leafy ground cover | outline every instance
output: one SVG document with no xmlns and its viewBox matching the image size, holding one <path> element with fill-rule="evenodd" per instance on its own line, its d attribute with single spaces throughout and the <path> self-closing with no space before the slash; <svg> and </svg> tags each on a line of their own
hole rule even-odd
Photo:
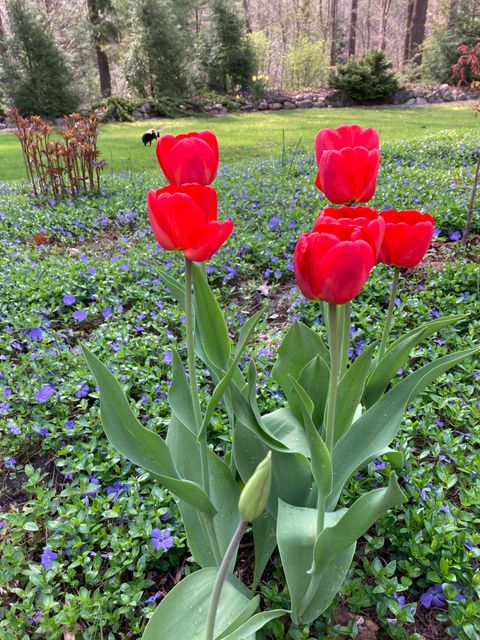
<svg viewBox="0 0 480 640">
<path fill-rule="evenodd" d="M 196 569 L 186 552 L 184 534 L 173 499 L 147 474 L 120 457 L 107 443 L 99 422 L 98 394 L 78 348 L 84 342 L 118 374 L 142 423 L 160 432 L 166 427 L 172 339 L 183 333 L 183 317 L 157 275 L 160 266 L 181 272 L 181 258 L 159 250 L 148 227 L 144 195 L 160 179 L 158 172 L 107 177 L 101 194 L 71 202 L 34 202 L 17 183 L 0 183 L 0 231 L 2 280 L 0 354 L 0 639 L 60 639 L 68 628 L 85 640 L 133 640 L 139 636 L 156 603 L 182 575 Z M 396 447 L 405 450 L 405 464 L 399 475 L 409 502 L 374 525 L 359 547 L 350 575 L 334 605 L 303 637 L 368 637 L 366 629 L 378 624 L 380 637 L 397 640 L 444 639 L 477 640 L 480 614 L 479 443 L 478 362 L 469 361 L 440 378 L 407 412 Z M 310 155 L 300 151 L 281 159 L 268 159 L 224 168 L 216 182 L 222 215 L 235 219 L 233 237 L 208 265 L 209 278 L 226 308 L 234 334 L 251 313 L 265 306 L 264 320 L 246 357 L 256 359 L 262 409 L 281 407 L 284 399 L 269 377 L 275 353 L 288 321 L 297 318 L 324 330 L 320 307 L 306 302 L 295 287 L 292 271 L 293 246 L 299 234 L 310 227 L 324 200 L 313 186 L 315 169 Z M 414 351 L 414 365 L 478 341 L 478 239 L 480 224 L 477 216 L 468 248 L 458 244 L 479 147 L 475 135 L 446 134 L 413 144 L 386 144 L 374 205 L 380 207 L 422 208 L 435 214 L 436 239 L 423 264 L 409 272 L 401 284 L 393 332 L 412 327 L 432 317 L 468 313 L 468 321 L 434 336 L 433 342 Z M 373 328 L 371 316 L 385 314 L 389 292 L 387 269 L 377 266 L 354 309 L 351 358 L 358 356 Z M 348 504 L 360 483 L 368 491 L 390 472 L 388 460 L 377 460 L 359 473 L 341 497 Z M 271 562 L 261 587 L 264 602 L 289 606 L 279 563 Z M 229 436 L 220 410 L 211 428 L 215 448 L 219 453 Z M 251 550 L 246 540 L 239 568 L 248 580 Z M 265 631 L 268 639 L 283 639 L 282 620 Z M 202 393 L 209 395 L 209 379 L 200 377 Z"/>
<path fill-rule="evenodd" d="M 151 128 L 160 129 L 162 133 L 176 134 L 189 129 L 212 129 L 219 139 L 223 163 L 229 164 L 256 158 L 265 158 L 274 153 L 281 153 L 285 135 L 285 145 L 309 150 L 316 132 L 323 127 L 334 127 L 361 122 L 363 126 L 371 126 L 378 130 L 382 141 L 395 141 L 418 138 L 447 129 L 462 132 L 479 128 L 472 102 L 461 104 L 432 105 L 419 108 L 382 107 L 296 110 L 292 111 L 234 115 L 219 118 L 163 119 L 103 125 L 99 139 L 100 156 L 108 163 L 107 172 L 132 171 L 147 171 L 155 169 L 156 162 L 152 147 L 145 148 L 141 142 L 142 133 Z M 0 138 L 0 179 L 11 180 L 22 177 L 23 165 L 19 142 L 13 133 L 1 133 Z"/>
</svg>

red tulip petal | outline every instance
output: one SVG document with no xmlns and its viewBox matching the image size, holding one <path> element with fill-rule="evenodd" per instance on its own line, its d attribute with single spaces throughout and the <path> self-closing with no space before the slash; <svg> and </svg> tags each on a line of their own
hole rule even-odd
<svg viewBox="0 0 480 640">
<path fill-rule="evenodd" d="M 198 262 L 202 262 L 208 259 L 220 248 L 230 235 L 233 229 L 233 223 L 230 219 L 223 222 L 212 221 L 192 233 L 189 240 L 189 247 L 183 252 L 188 259 Z"/>
<path fill-rule="evenodd" d="M 170 172 L 169 167 L 165 162 L 168 155 L 173 147 L 176 143 L 176 138 L 172 135 L 169 134 L 162 136 L 158 139 L 156 147 L 156 152 L 157 160 L 166 178 L 170 183 L 173 182 L 173 174 Z"/>
<path fill-rule="evenodd" d="M 321 299 L 334 304 L 343 304 L 351 300 L 359 294 L 367 279 L 370 271 L 375 261 L 373 252 L 369 244 L 362 240 L 354 242 L 341 242 L 331 248 L 321 261 L 318 272 Z"/>
<path fill-rule="evenodd" d="M 171 237 L 171 231 L 169 226 L 168 219 L 164 214 L 164 210 L 158 204 L 155 191 L 149 190 L 147 198 L 147 208 L 152 229 L 157 241 L 161 247 L 167 250 L 174 250 L 178 248 L 173 241 Z"/>
<path fill-rule="evenodd" d="M 197 183 L 203 185 L 211 184 L 215 176 L 217 168 L 217 159 L 215 153 L 207 143 L 197 137 L 183 138 L 173 146 L 170 151 L 162 160 L 162 167 L 167 178 L 175 184 L 179 185 L 187 183 Z"/>
<path fill-rule="evenodd" d="M 323 193 L 327 199 L 336 204 L 342 204 L 350 202 L 354 199 L 356 182 L 355 173 L 356 168 L 352 162 L 353 158 L 351 149 L 344 149 L 341 151 L 329 151 L 324 153 L 319 164 L 319 175 Z"/>
<path fill-rule="evenodd" d="M 177 247 L 184 249 L 188 248 L 190 243 L 190 236 L 198 229 L 204 227 L 205 223 L 205 216 L 203 211 L 195 201 L 187 195 L 182 193 L 177 193 L 170 197 L 170 199 L 165 208 L 169 226 L 171 230 L 171 236 Z M 167 198 L 169 196 L 162 196 Z"/>
</svg>

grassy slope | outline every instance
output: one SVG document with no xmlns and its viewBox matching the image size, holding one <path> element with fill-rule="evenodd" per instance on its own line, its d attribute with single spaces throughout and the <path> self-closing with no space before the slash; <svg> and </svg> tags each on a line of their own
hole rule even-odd
<svg viewBox="0 0 480 640">
<path fill-rule="evenodd" d="M 124 170 L 147 171 L 157 168 L 153 147 L 144 148 L 140 139 L 143 132 L 150 127 L 159 128 L 162 132 L 175 134 L 188 130 L 211 129 L 217 134 L 222 152 L 222 159 L 225 164 L 268 155 L 281 153 L 283 131 L 285 131 L 285 144 L 290 147 L 299 146 L 305 148 L 311 147 L 315 133 L 321 128 L 356 123 L 377 128 L 382 142 L 417 138 L 446 129 L 466 130 L 479 127 L 479 121 L 475 118 L 471 103 L 428 106 L 419 108 L 361 108 L 317 109 L 235 115 L 219 118 L 208 118 L 140 121 L 132 123 L 110 124 L 102 127 L 100 142 L 101 155 L 109 164 L 109 170 L 116 172 Z M 13 133 L 5 133 L 0 136 L 0 180 L 10 180 L 25 176 L 20 147 Z"/>
</svg>

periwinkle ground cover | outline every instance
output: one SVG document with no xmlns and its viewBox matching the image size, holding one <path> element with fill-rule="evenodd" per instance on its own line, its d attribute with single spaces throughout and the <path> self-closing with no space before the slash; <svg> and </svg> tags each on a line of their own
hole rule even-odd
<svg viewBox="0 0 480 640">
<path fill-rule="evenodd" d="M 159 250 L 147 225 L 145 192 L 160 181 L 160 172 L 153 175 L 127 175 L 106 179 L 100 197 L 37 204 L 7 183 L 0 185 L 2 261 L 0 406 L 1 430 L 0 585 L 5 585 L 0 606 L 0 638 L 62 638 L 62 625 L 78 629 L 83 638 L 135 638 L 178 571 L 194 569 L 185 556 L 183 531 L 172 500 L 148 475 L 118 456 L 109 446 L 99 426 L 98 394 L 78 350 L 82 341 L 120 375 L 136 412 L 147 426 L 162 431 L 170 414 L 166 403 L 173 337 L 183 335 L 182 317 L 158 277 L 157 268 L 168 263 L 181 265 L 180 259 Z M 402 512 L 389 514 L 369 532 L 341 594 L 351 612 L 367 610 L 388 638 L 414 638 L 415 625 L 439 617 L 442 633 L 465 640 L 478 638 L 479 590 L 478 480 L 478 368 L 471 361 L 447 374 L 416 402 L 405 418 L 400 438 L 408 453 L 401 478 L 409 500 Z M 313 186 L 315 171 L 312 157 L 302 153 L 225 169 L 215 183 L 220 195 L 220 217 L 232 216 L 237 226 L 231 239 L 209 264 L 210 280 L 229 309 L 232 326 L 238 328 L 253 310 L 268 304 L 264 322 L 248 355 L 258 362 L 260 393 L 265 408 L 280 407 L 283 398 L 268 376 L 286 318 L 297 317 L 323 325 L 319 306 L 306 305 L 294 285 L 292 270 L 293 245 L 299 233 L 311 227 L 318 209 L 326 203 Z M 472 345 L 478 331 L 478 266 L 453 242 L 462 228 L 478 150 L 476 137 L 470 134 L 461 138 L 445 135 L 414 145 L 386 145 L 374 205 L 424 209 L 434 214 L 447 257 L 454 250 L 457 257 L 438 268 L 419 268 L 402 282 L 393 332 L 413 326 L 438 314 L 471 313 L 471 321 L 435 337 L 435 355 Z M 353 320 L 352 357 L 359 354 L 371 329 L 371 309 L 387 308 L 389 276 L 378 265 L 363 292 Z M 289 604 L 278 569 L 273 565 L 262 592 L 274 604 Z M 355 481 L 370 490 L 389 470 L 389 462 L 381 459 L 360 472 Z M 228 434 L 220 411 L 215 417 L 216 447 L 219 453 Z M 319 637 L 339 630 L 329 613 L 316 625 Z M 51 243 L 38 247 L 26 242 L 37 233 L 45 233 Z M 433 355 L 421 347 L 414 353 L 417 363 Z M 281 637 L 281 623 L 273 623 L 269 637 Z M 205 394 L 210 390 L 207 377 L 199 380 Z M 478 219 L 472 233 L 480 232 Z"/>
</svg>

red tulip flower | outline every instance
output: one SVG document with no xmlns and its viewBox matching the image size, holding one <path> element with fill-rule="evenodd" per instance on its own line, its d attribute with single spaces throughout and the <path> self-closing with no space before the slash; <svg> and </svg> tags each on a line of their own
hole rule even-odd
<svg viewBox="0 0 480 640">
<path fill-rule="evenodd" d="M 157 142 L 156 151 L 157 158 L 166 178 L 170 184 L 181 185 L 191 183 L 197 183 L 203 185 L 211 184 L 215 177 L 217 172 L 219 156 L 218 144 L 215 134 L 210 131 L 203 131 L 199 133 L 193 132 L 176 136 L 168 135 L 161 136 Z"/>
<path fill-rule="evenodd" d="M 383 240 L 385 224 L 384 220 L 374 208 L 360 206 L 356 207 L 343 206 L 338 208 L 327 207 L 322 210 L 313 229 L 315 233 L 317 225 L 330 222 L 344 225 L 361 227 L 365 233 L 366 239 L 372 247 L 375 257 L 377 257 Z"/>
<path fill-rule="evenodd" d="M 156 190 L 149 190 L 147 198 L 147 207 L 153 232 L 160 246 L 167 250 L 181 250 L 187 259 L 199 262 L 207 260 L 215 253 L 231 234 L 233 227 L 233 223 L 230 219 L 223 222 L 217 222 L 217 198 L 215 190 L 211 187 L 197 184 L 190 184 L 179 187 L 172 185 Z"/>
<path fill-rule="evenodd" d="M 358 295 L 366 281 L 375 261 L 374 253 L 365 233 L 361 228 L 333 223 L 323 223 L 317 222 L 315 231 L 303 234 L 299 239 L 296 246 L 294 256 L 294 272 L 299 288 L 306 297 L 313 300 L 320 299 L 333 304 L 343 304 L 351 300 Z"/>
<path fill-rule="evenodd" d="M 377 132 L 370 128 L 363 129 L 357 125 L 347 125 L 334 129 L 322 129 L 315 138 L 315 151 L 318 168 L 318 173 L 315 185 L 324 193 L 327 199 L 336 204 L 348 204 L 366 202 L 372 198 L 375 191 L 380 159 L 379 150 L 379 140 Z"/>
<path fill-rule="evenodd" d="M 434 232 L 434 217 L 429 214 L 423 214 L 415 210 L 406 210 L 400 211 L 388 210 L 384 211 L 379 215 L 385 220 L 385 233 L 379 256 L 379 261 L 385 264 L 399 267 L 410 268 L 415 266 L 421 261 L 429 247 Z"/>
</svg>

